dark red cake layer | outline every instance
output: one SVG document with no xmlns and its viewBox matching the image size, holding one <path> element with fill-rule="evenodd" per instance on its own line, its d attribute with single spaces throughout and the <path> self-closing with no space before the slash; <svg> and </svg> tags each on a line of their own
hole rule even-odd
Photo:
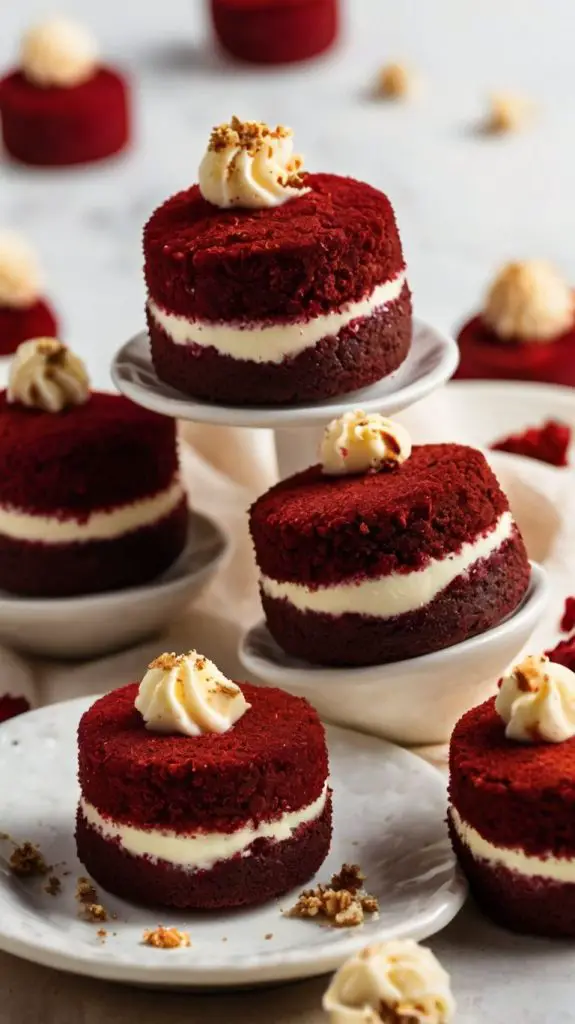
<svg viewBox="0 0 575 1024">
<path fill-rule="evenodd" d="M 555 420 L 548 420 L 541 426 L 528 428 L 522 432 L 505 437 L 490 446 L 492 450 L 501 451 L 526 456 L 557 467 L 568 466 L 568 452 L 571 444 L 572 436 L 572 429 L 567 425 Z"/>
<path fill-rule="evenodd" d="M 275 640 L 287 653 L 311 663 L 336 666 L 355 666 L 390 663 L 423 655 L 451 646 L 494 627 L 516 608 L 527 590 L 530 571 L 524 546 L 521 537 L 517 534 L 491 556 L 476 563 L 468 574 L 459 576 L 430 603 L 417 610 L 386 618 L 354 614 L 333 615 L 300 611 L 287 601 L 269 598 L 262 590 L 261 597 L 268 627 Z"/>
<path fill-rule="evenodd" d="M 461 379 L 495 379 L 544 382 L 575 386 L 575 327 L 552 342 L 517 342 L 501 341 L 487 326 L 479 315 L 469 321 L 462 329 L 458 338 L 460 361 L 454 377 Z"/>
<path fill-rule="evenodd" d="M 142 499 L 169 487 L 178 469 L 175 422 L 170 419 L 145 410 L 119 395 L 94 392 L 87 403 L 53 414 L 7 401 L 5 391 L 0 396 L 0 505 L 11 506 L 29 512 L 56 514 L 60 511 L 81 520 L 95 511 Z"/>
<path fill-rule="evenodd" d="M 19 696 L 13 696 L 9 694 L 5 694 L 0 697 L 0 723 L 4 722 L 11 718 L 29 711 L 31 707 L 29 702 L 26 698 Z"/>
<path fill-rule="evenodd" d="M 331 839 L 331 796 L 328 796 L 327 804 L 320 818 L 299 828 L 290 839 L 280 842 L 259 839 L 250 848 L 250 856 L 241 855 L 219 862 L 210 870 L 189 872 L 163 861 L 153 861 L 126 853 L 117 843 L 105 840 L 98 831 L 88 825 L 80 811 L 77 816 L 76 835 L 78 857 L 93 878 L 106 890 L 126 900 L 145 905 L 210 910 L 261 904 L 304 884 L 319 870 L 329 851 Z"/>
<path fill-rule="evenodd" d="M 497 923 L 516 932 L 551 937 L 575 937 L 575 884 L 558 882 L 538 877 L 529 877 L 482 859 L 476 859 L 467 845 L 462 842 L 454 828 L 450 823 L 450 833 L 454 850 L 468 880 L 472 894 L 481 908 Z"/>
<path fill-rule="evenodd" d="M 57 337 L 59 324 L 51 307 L 45 300 L 39 300 L 27 308 L 0 307 L 0 355 L 8 355 L 14 353 L 21 343 L 29 339 L 45 337 Z"/>
<path fill-rule="evenodd" d="M 115 154 L 128 144 L 130 133 L 130 120 L 128 87 L 124 78 L 112 69 L 103 66 L 87 81 L 71 88 L 53 87 L 44 88 L 32 83 L 19 71 L 15 71 L 0 81 L 0 111 L 4 146 L 11 156 L 22 163 L 41 166 L 66 166 L 99 160 Z"/>
<path fill-rule="evenodd" d="M 370 294 L 376 286 L 395 278 L 404 268 L 403 254 L 392 207 L 386 195 L 362 182 L 329 174 L 305 175 L 305 184 L 312 191 L 272 209 L 219 209 L 202 198 L 198 185 L 169 199 L 154 213 L 144 229 L 145 280 L 151 297 L 162 309 L 193 319 L 262 321 L 306 318 L 332 312 L 342 305 Z"/>
<path fill-rule="evenodd" d="M 508 502 L 480 451 L 457 444 L 415 446 L 409 459 L 392 471 L 352 476 L 326 476 L 317 465 L 279 483 L 256 501 L 250 511 L 250 527 L 260 572 L 279 581 L 327 585 L 346 580 L 382 576 L 399 571 L 411 571 L 425 566 L 431 558 L 441 558 L 494 527 L 501 514 L 508 510 Z"/>
<path fill-rule="evenodd" d="M 339 0 L 211 0 L 212 21 L 218 40 L 227 51 L 239 59 L 260 64 L 277 64 L 300 61 L 316 56 L 331 46 L 337 36 L 339 15 Z"/>
<path fill-rule="evenodd" d="M 264 405 L 319 400 L 349 392 L 373 383 L 397 369 L 408 353 L 412 334 L 410 293 L 406 284 L 400 298 L 369 317 L 355 321 L 354 325 L 343 329 L 336 337 L 328 337 L 294 357 L 278 363 L 260 363 L 240 360 L 221 354 L 213 347 L 175 344 L 148 313 L 148 323 L 154 366 L 159 377 L 179 390 L 205 400 L 226 403 Z"/>
<path fill-rule="evenodd" d="M 23 596 L 38 597 L 67 597 L 111 591 L 142 585 L 158 577 L 175 561 L 185 546 L 188 528 L 188 512 L 186 503 L 183 499 L 175 510 L 155 523 L 123 534 L 113 540 L 95 540 L 76 543 L 43 544 L 26 542 L 7 537 L 0 532 L 0 590 Z"/>
<path fill-rule="evenodd" d="M 575 856 L 575 738 L 561 743 L 521 744 L 505 738 L 505 724 L 497 713 L 493 699 L 468 712 L 458 723 L 452 735 L 450 751 L 450 800 L 462 818 L 487 840 L 495 845 L 522 848 L 527 855 Z"/>
<path fill-rule="evenodd" d="M 188 833 L 202 827 L 212 831 L 232 832 L 248 820 L 256 822 L 272 819 L 284 813 L 306 807 L 319 798 L 329 772 L 324 730 L 314 709 L 305 700 L 276 689 L 240 683 L 245 698 L 252 706 L 231 730 L 221 735 L 208 734 L 197 737 L 158 734 L 147 730 L 134 704 L 138 689 L 137 683 L 115 691 L 98 700 L 84 715 L 79 726 L 79 781 L 84 798 L 101 812 L 117 821 L 145 828 L 161 827 Z"/>
</svg>

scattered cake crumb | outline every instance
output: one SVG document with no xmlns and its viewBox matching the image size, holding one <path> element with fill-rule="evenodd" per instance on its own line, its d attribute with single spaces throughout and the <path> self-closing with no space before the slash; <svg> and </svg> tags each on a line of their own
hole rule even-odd
<svg viewBox="0 0 575 1024">
<path fill-rule="evenodd" d="M 575 635 L 573 635 L 560 642 L 552 649 L 544 651 L 551 661 L 557 664 L 563 665 L 573 671 L 575 671 Z"/>
<path fill-rule="evenodd" d="M 490 134 L 502 134 L 517 131 L 524 127 L 533 112 L 533 106 L 530 100 L 521 95 L 507 92 L 497 92 L 490 95 L 489 108 L 485 128 Z"/>
<path fill-rule="evenodd" d="M 566 598 L 564 610 L 560 625 L 561 632 L 566 633 L 570 633 L 575 627 L 575 597 L 570 596 Z"/>
<path fill-rule="evenodd" d="M 366 892 L 362 886 L 366 879 L 359 866 L 344 864 L 338 873 L 334 874 L 328 886 L 320 884 L 314 889 L 305 890 L 301 893 L 295 906 L 288 911 L 285 916 L 304 918 L 316 918 L 322 922 L 326 921 L 336 927 L 357 927 L 364 922 L 366 914 L 373 915 L 379 911 L 379 903 L 376 897 Z"/>
<path fill-rule="evenodd" d="M 62 887 L 62 885 L 60 880 L 57 876 L 53 875 L 49 877 L 47 884 L 44 886 L 44 891 L 48 894 L 52 896 L 56 896 L 60 894 Z"/>
<path fill-rule="evenodd" d="M 273 938 L 273 933 L 269 933 L 265 935 L 265 940 L 272 940 Z"/>
<path fill-rule="evenodd" d="M 377 77 L 376 92 L 378 96 L 388 99 L 397 99 L 404 98 L 413 92 L 415 84 L 415 77 L 412 71 L 402 63 L 392 62 L 382 67 L 379 72 Z"/>
<path fill-rule="evenodd" d="M 154 948 L 170 949 L 188 947 L 191 945 L 189 934 L 174 927 L 168 928 L 161 926 L 153 930 L 146 930 L 143 935 L 143 943 Z"/>
<path fill-rule="evenodd" d="M 222 943 L 223 941 L 224 943 L 228 941 L 228 938 L 227 937 L 223 937 L 222 939 Z"/>
<path fill-rule="evenodd" d="M 556 467 L 564 467 L 568 465 L 568 454 L 572 439 L 572 431 L 568 425 L 555 420 L 548 420 L 540 426 L 528 428 L 521 433 L 510 435 L 490 445 L 492 450 L 525 456 Z"/>
<path fill-rule="evenodd" d="M 106 940 L 108 933 L 106 930 L 101 928 L 102 929 L 98 929 L 97 934 L 96 932 L 98 938 L 103 942 Z"/>
<path fill-rule="evenodd" d="M 106 909 L 98 900 L 97 890 L 88 878 L 84 877 L 78 878 L 75 897 L 80 906 L 80 911 L 83 918 L 88 921 L 93 922 L 106 922 L 108 919 L 108 913 Z"/>
<path fill-rule="evenodd" d="M 30 842 L 25 842 L 15 847 L 11 855 L 9 863 L 11 872 L 19 877 L 33 877 L 44 876 L 48 873 L 49 868 L 39 848 Z"/>
</svg>

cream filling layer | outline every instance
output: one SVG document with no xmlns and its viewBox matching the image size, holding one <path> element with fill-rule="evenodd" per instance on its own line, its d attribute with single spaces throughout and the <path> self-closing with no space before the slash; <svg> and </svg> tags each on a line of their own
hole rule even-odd
<svg viewBox="0 0 575 1024">
<path fill-rule="evenodd" d="M 453 825 L 460 839 L 470 850 L 475 857 L 503 867 L 529 877 L 535 877 L 567 883 L 575 883 L 575 858 L 540 857 L 529 855 L 518 849 L 499 847 L 484 839 L 477 831 L 464 821 L 454 807 L 450 806 L 450 814 Z"/>
<path fill-rule="evenodd" d="M 303 584 L 277 581 L 264 575 L 260 575 L 260 584 L 265 594 L 274 599 L 285 599 L 300 611 L 340 615 L 350 613 L 386 618 L 413 611 L 431 602 L 439 593 L 459 576 L 469 571 L 476 562 L 493 554 L 513 534 L 514 522 L 510 511 L 505 511 L 490 532 L 464 544 L 458 552 L 433 560 L 423 568 L 409 573 L 396 572 L 385 576 L 353 583 L 343 583 L 312 589 Z"/>
<path fill-rule="evenodd" d="M 390 281 L 375 287 L 371 294 L 358 301 L 348 303 L 332 313 L 321 315 L 306 321 L 273 324 L 261 323 L 222 323 L 199 320 L 190 320 L 182 316 L 165 312 L 150 297 L 148 301 L 149 312 L 156 323 L 166 333 L 173 343 L 181 345 L 194 344 L 204 347 L 213 347 L 221 354 L 237 359 L 262 363 L 277 363 L 317 344 L 323 337 L 333 337 L 356 320 L 370 316 L 383 307 L 399 298 L 406 280 L 406 274 L 402 272 Z"/>
<path fill-rule="evenodd" d="M 307 807 L 285 814 L 275 820 L 255 825 L 251 823 L 231 833 L 207 832 L 184 834 L 171 831 L 145 830 L 121 824 L 102 816 L 97 809 L 82 797 L 80 801 L 80 809 L 87 823 L 101 834 L 104 839 L 118 842 L 123 850 L 132 855 L 166 862 L 179 867 L 191 870 L 210 869 L 217 862 L 231 858 L 239 854 L 246 856 L 248 847 L 257 840 L 265 839 L 280 842 L 290 839 L 294 832 L 303 824 L 312 822 L 320 817 L 326 805 L 328 788 L 327 782 L 319 798 Z"/>
<path fill-rule="evenodd" d="M 27 513 L 0 505 L 0 534 L 17 540 L 50 544 L 108 540 L 158 521 L 172 512 L 182 499 L 184 492 L 180 481 L 177 477 L 168 488 L 148 498 L 108 510 L 95 512 L 83 521 Z"/>
</svg>

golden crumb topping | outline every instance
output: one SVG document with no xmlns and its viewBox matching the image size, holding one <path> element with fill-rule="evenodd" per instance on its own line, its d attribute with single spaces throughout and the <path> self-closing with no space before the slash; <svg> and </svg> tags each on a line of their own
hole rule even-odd
<svg viewBox="0 0 575 1024">
<path fill-rule="evenodd" d="M 364 922 L 366 914 L 373 915 L 379 911 L 379 903 L 376 897 L 366 892 L 363 887 L 365 877 L 358 865 L 344 864 L 338 873 L 334 874 L 328 886 L 320 884 L 313 889 L 304 890 L 300 895 L 295 905 L 287 912 L 287 916 L 303 918 L 315 918 L 336 927 L 357 927 Z"/>
<path fill-rule="evenodd" d="M 174 927 L 165 927 L 161 925 L 152 930 L 146 930 L 143 935 L 143 943 L 148 946 L 163 949 L 170 949 L 190 947 L 191 943 L 189 934 Z"/>
<path fill-rule="evenodd" d="M 33 877 L 44 876 L 48 873 L 49 869 L 44 857 L 38 847 L 30 842 L 25 842 L 16 847 L 12 853 L 9 862 L 10 869 L 13 874 L 19 877 Z"/>
</svg>

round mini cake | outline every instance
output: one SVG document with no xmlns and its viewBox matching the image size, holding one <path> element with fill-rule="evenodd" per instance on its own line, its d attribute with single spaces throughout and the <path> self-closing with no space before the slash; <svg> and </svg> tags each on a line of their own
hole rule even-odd
<svg viewBox="0 0 575 1024">
<path fill-rule="evenodd" d="M 67 166 L 101 160 L 121 151 L 128 144 L 130 133 L 129 95 L 127 81 L 116 70 L 98 63 L 97 45 L 85 28 L 57 17 L 35 26 L 23 37 L 19 66 L 0 81 L 0 112 L 4 145 L 10 156 L 22 163 L 40 166 Z"/>
<path fill-rule="evenodd" d="M 339 0 L 211 0 L 212 21 L 219 42 L 231 55 L 242 60 L 262 64 L 278 64 L 301 61 L 315 56 L 327 50 L 337 38 L 339 18 Z"/>
<path fill-rule="evenodd" d="M 147 317 L 154 364 L 159 379 L 194 397 L 220 403 L 260 405 L 319 400 L 366 386 L 395 371 L 405 358 L 411 342 L 411 302 L 400 241 L 391 204 L 385 195 L 364 183 L 328 174 L 301 174 L 301 158 L 293 156 L 290 130 L 235 120 L 214 130 L 200 169 L 199 184 L 171 198 L 153 214 L 144 231 L 145 275 L 148 293 Z"/>
<path fill-rule="evenodd" d="M 31 338 L 55 336 L 58 326 L 55 314 L 50 304 L 41 294 L 41 273 L 36 256 L 25 240 L 14 232 L 6 230 L 0 232 L 0 356 L 12 354 L 21 343 Z"/>
<path fill-rule="evenodd" d="M 502 269 L 489 290 L 483 311 L 464 325 L 459 334 L 460 363 L 454 377 L 462 379 L 499 379 L 544 382 L 575 386 L 575 311 L 573 291 L 554 268 L 541 261 L 508 264 Z"/>
<path fill-rule="evenodd" d="M 230 683 L 211 662 L 192 651 L 185 655 L 165 654 L 152 663 L 140 686 L 133 684 L 101 697 L 82 718 L 78 732 L 80 798 L 76 835 L 79 858 L 94 879 L 107 890 L 123 898 L 146 905 L 201 909 L 223 909 L 262 903 L 308 881 L 320 867 L 329 851 L 331 836 L 331 793 L 328 787 L 328 760 L 324 730 L 315 711 L 306 701 L 275 689 Z"/>
<path fill-rule="evenodd" d="M 39 597 L 63 597 L 137 586 L 153 579 L 168 568 L 184 548 L 187 535 L 188 516 L 185 495 L 180 481 L 174 422 L 138 407 L 119 395 L 91 391 L 83 364 L 55 339 L 41 339 L 21 344 L 12 363 L 8 390 L 0 393 L 0 588 L 11 593 Z"/>
<path fill-rule="evenodd" d="M 456 726 L 451 740 L 449 825 L 453 846 L 479 905 L 498 922 L 516 931 L 549 936 L 575 936 L 575 674 L 569 668 L 549 661 L 546 656 L 531 656 L 513 669 L 500 685 L 499 696 L 468 712 Z"/>
<path fill-rule="evenodd" d="M 250 512 L 250 528 L 260 575 L 260 592 L 268 627 L 278 644 L 290 655 L 323 665 L 370 665 L 408 659 L 447 647 L 494 627 L 518 606 L 529 584 L 530 572 L 526 551 L 506 498 L 481 452 L 459 444 L 440 444 L 412 447 L 408 434 L 399 425 L 376 414 L 354 412 L 333 421 L 326 430 L 321 451 L 323 462 L 279 483 L 256 501 Z"/>
</svg>

